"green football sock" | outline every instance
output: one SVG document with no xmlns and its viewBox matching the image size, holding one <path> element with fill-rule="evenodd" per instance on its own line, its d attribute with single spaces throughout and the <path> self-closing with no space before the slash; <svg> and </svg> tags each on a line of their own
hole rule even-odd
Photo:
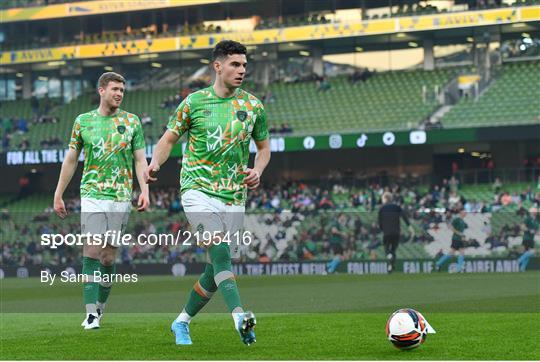
<svg viewBox="0 0 540 362">
<path fill-rule="evenodd" d="M 229 245 L 225 243 L 220 243 L 220 244 L 212 246 L 209 251 L 214 271 L 214 281 L 224 298 L 230 312 L 241 310 L 242 306 L 239 293 L 232 269 L 231 259 Z"/>
<path fill-rule="evenodd" d="M 99 271 L 100 265 L 99 260 L 88 257 L 83 257 L 83 266 L 82 273 L 88 276 L 89 281 L 83 284 L 83 298 L 87 313 L 96 313 L 96 304 L 98 297 L 99 287 L 98 283 L 93 281 L 94 273 L 95 271 Z"/>
<path fill-rule="evenodd" d="M 191 317 L 194 317 L 209 301 L 214 293 L 218 289 L 214 281 L 214 273 L 212 264 L 207 264 L 204 272 L 196 283 L 191 291 L 184 309 L 187 314 Z"/>
<path fill-rule="evenodd" d="M 100 282 L 99 285 L 98 302 L 101 304 L 105 304 L 109 296 L 112 286 L 112 282 Z M 107 280 L 111 280 L 111 277 L 105 277 L 105 275 L 110 276 L 116 273 L 116 266 L 115 264 L 108 266 L 101 264 L 100 265 L 101 278 L 107 278 Z"/>
</svg>

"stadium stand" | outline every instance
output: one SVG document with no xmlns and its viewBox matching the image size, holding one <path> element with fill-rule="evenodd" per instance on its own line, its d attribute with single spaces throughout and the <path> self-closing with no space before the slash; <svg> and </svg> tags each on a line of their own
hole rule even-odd
<svg viewBox="0 0 540 362">
<path fill-rule="evenodd" d="M 326 80 L 328 88 L 321 90 L 320 82 L 282 82 L 271 84 L 266 91 L 272 94 L 273 101 L 266 103 L 269 128 L 278 129 L 287 123 L 295 135 L 310 134 L 322 134 L 330 132 L 354 132 L 360 128 L 364 131 L 403 130 L 415 128 L 438 108 L 437 100 L 423 98 L 423 89 L 433 90 L 435 86 L 442 87 L 459 74 L 463 73 L 467 68 L 458 67 L 427 71 L 418 70 L 377 73 L 365 81 L 352 83 L 344 75 Z M 500 75 L 476 101 L 464 97 L 442 117 L 443 128 L 529 124 L 537 123 L 540 116 L 540 108 L 537 101 L 540 97 L 540 64 L 536 62 L 506 64 L 501 68 Z M 10 133 L 9 146 L 5 150 L 21 149 L 20 145 L 24 139 L 28 139 L 30 150 L 43 147 L 42 141 L 59 137 L 62 144 L 67 140 L 74 119 L 83 110 L 92 110 L 93 95 L 86 94 L 50 110 L 50 117 L 59 122 L 29 122 L 29 132 L 10 132 L 3 123 L 3 134 Z M 146 113 L 152 121 L 144 127 L 147 142 L 153 143 L 160 137 L 172 111 L 182 98 L 174 97 L 179 91 L 175 89 L 145 90 L 140 84 L 136 90 L 127 92 L 122 107 L 138 115 L 141 119 Z M 4 101 L 0 110 L 0 119 L 12 119 L 13 125 L 21 118 L 30 120 L 34 117 L 29 100 Z M 169 96 L 174 98 L 173 105 L 165 107 L 163 103 Z M 254 85 L 247 84 L 246 90 L 255 89 Z M 264 99 L 260 92 L 253 92 Z"/>
<path fill-rule="evenodd" d="M 333 223 L 340 222 L 348 236 L 342 243 L 346 259 L 385 259 L 380 232 L 376 223 L 380 197 L 384 188 L 376 185 L 366 188 L 358 188 L 342 185 L 327 187 L 319 183 L 296 183 L 278 184 L 252 192 L 247 203 L 246 230 L 253 230 L 253 241 L 244 257 L 246 261 L 265 260 L 296 261 L 327 260 L 332 257 L 328 236 Z M 502 256 L 516 253 L 521 243 L 520 218 L 518 214 L 534 205 L 540 205 L 540 188 L 536 185 L 517 183 L 507 185 L 496 193 L 491 185 L 464 185 L 457 190 L 457 200 L 471 211 L 465 219 L 469 226 L 466 236 L 479 242 L 477 246 L 466 248 L 466 256 L 471 257 L 497 255 Z M 6 265 L 59 263 L 77 259 L 79 251 L 76 247 L 67 247 L 42 253 L 46 248 L 39 245 L 38 235 L 42 233 L 78 232 L 80 204 L 77 198 L 67 199 L 66 206 L 71 213 L 62 224 L 51 209 L 51 196 L 40 194 L 16 200 L 7 195 L 0 195 L 2 236 L 7 242 L 2 244 L 2 260 Z M 450 188 L 444 185 L 439 188 L 423 188 L 392 187 L 411 217 L 415 235 L 403 235 L 397 257 L 401 259 L 414 258 L 432 258 L 448 247 L 451 234 L 448 223 L 452 216 L 451 209 L 455 207 Z M 165 233 L 175 234 L 180 230 L 188 230 L 188 224 L 181 210 L 176 188 L 152 190 L 151 198 L 154 211 L 144 214 L 132 213 L 128 229 L 132 234 Z M 185 261 L 204 261 L 204 250 L 194 246 L 181 245 L 156 247 L 138 245 L 122 252 L 123 262 L 138 263 Z M 502 199 L 511 194 L 508 203 Z M 366 196 L 358 202 L 358 195 Z"/>
<path fill-rule="evenodd" d="M 478 100 L 462 97 L 458 103 L 442 118 L 444 128 L 479 126 L 513 125 L 538 123 L 540 119 L 540 106 L 538 102 L 540 98 L 540 63 L 536 62 L 505 64 L 499 78 L 495 79 L 485 92 Z"/>
<path fill-rule="evenodd" d="M 295 130 L 296 134 L 353 131 L 358 129 L 359 125 L 366 131 L 389 130 L 401 130 L 413 127 L 433 112 L 437 106 L 434 100 L 425 104 L 422 98 L 422 87 L 432 88 L 436 85 L 441 86 L 448 82 L 461 68 L 433 71 L 406 71 L 382 73 L 372 77 L 365 81 L 351 85 L 345 77 L 338 77 L 329 80 L 331 88 L 326 91 L 318 91 L 316 82 L 305 82 L 293 84 L 282 83 L 272 84 L 269 88 L 277 101 L 267 103 L 267 110 L 269 127 L 277 127 L 286 122 Z M 57 123 L 40 123 L 32 124 L 28 133 L 23 134 L 13 133 L 8 149 L 17 149 L 22 139 L 27 138 L 30 144 L 29 148 L 38 148 L 43 140 L 53 137 L 60 137 L 62 141 L 67 140 L 74 118 L 84 110 L 89 110 L 93 107 L 91 95 L 83 95 L 66 104 L 53 108 L 49 113 L 58 119 Z M 141 118 L 145 112 L 154 121 L 145 128 L 145 137 L 155 141 L 160 137 L 171 113 L 175 108 L 162 107 L 163 100 L 179 91 L 172 89 L 127 91 L 122 108 L 134 113 Z M 30 102 L 26 100 L 3 102 L 0 115 L 3 119 L 8 118 L 33 117 Z M 319 109 L 322 103 L 328 105 L 323 109 Z M 250 90 L 250 84 L 246 88 Z"/>
<path fill-rule="evenodd" d="M 430 71 L 404 71 L 381 73 L 353 86 L 343 76 L 329 80 L 330 88 L 325 91 L 318 91 L 316 84 L 312 82 L 293 84 L 282 83 L 271 85 L 270 89 L 278 101 L 266 105 L 270 126 L 277 126 L 284 122 L 288 123 L 298 133 L 323 133 L 331 131 L 357 131 L 360 127 L 365 131 L 402 130 L 417 126 L 419 122 L 431 114 L 436 108 L 435 101 L 424 103 L 422 96 L 422 88 L 433 89 L 435 85 L 444 86 L 461 68 Z M 321 108 L 322 103 L 325 107 Z"/>
<path fill-rule="evenodd" d="M 41 6 L 71 2 L 79 2 L 85 0 L 6 0 L 1 2 L 0 9 L 4 9 L 22 7 L 26 7 Z"/>
</svg>

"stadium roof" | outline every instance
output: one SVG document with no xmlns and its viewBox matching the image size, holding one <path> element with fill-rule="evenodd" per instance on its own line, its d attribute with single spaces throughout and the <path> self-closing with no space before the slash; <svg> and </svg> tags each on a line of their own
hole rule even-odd
<svg viewBox="0 0 540 362">
<path fill-rule="evenodd" d="M 92 1 L 84 1 L 74 2 L 44 6 L 16 8 L 3 10 L 0 10 L 0 18 L 3 23 L 21 21 L 28 21 L 71 17 L 84 16 L 137 11 L 178 7 L 215 4 L 235 1 L 233 0 L 140 0 L 136 1 L 128 0 L 116 0 L 112 1 L 106 0 L 96 0 Z"/>
</svg>

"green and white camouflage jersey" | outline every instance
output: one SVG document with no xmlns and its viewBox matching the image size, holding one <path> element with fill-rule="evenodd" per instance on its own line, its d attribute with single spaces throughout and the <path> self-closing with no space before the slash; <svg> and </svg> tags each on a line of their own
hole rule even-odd
<svg viewBox="0 0 540 362">
<path fill-rule="evenodd" d="M 130 201 L 132 194 L 132 183 L 133 151 L 145 148 L 145 144 L 140 120 L 137 116 L 120 109 L 112 116 L 101 116 L 97 109 L 77 116 L 72 131 L 69 147 L 78 150 L 84 149 L 85 160 L 80 189 L 81 198 L 89 198 L 101 200 Z"/>
<path fill-rule="evenodd" d="M 221 98 L 216 95 L 212 86 L 189 95 L 178 107 L 169 120 L 168 129 L 179 136 L 187 132 L 188 140 L 182 163 L 180 182 L 181 194 L 190 189 L 198 190 L 229 204 L 244 205 L 246 199 L 247 189 L 243 182 L 249 158 L 249 146 L 251 138 L 258 142 L 268 138 L 268 133 L 265 110 L 260 100 L 242 89 L 237 89 L 231 98 Z"/>
</svg>

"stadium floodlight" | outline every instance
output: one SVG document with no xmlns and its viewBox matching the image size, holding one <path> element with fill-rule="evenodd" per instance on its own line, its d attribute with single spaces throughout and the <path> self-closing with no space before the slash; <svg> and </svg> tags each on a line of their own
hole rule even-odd
<svg viewBox="0 0 540 362">
<path fill-rule="evenodd" d="M 113 71 L 113 67 L 111 66 L 106 66 L 105 65 L 104 70 L 109 71 Z"/>
<path fill-rule="evenodd" d="M 211 62 L 207 59 L 200 59 L 200 63 L 207 64 L 208 64 Z"/>
<path fill-rule="evenodd" d="M 160 63 L 155 62 L 151 63 L 151 66 L 155 68 L 161 68 L 162 66 L 162 64 Z"/>
<path fill-rule="evenodd" d="M 64 65 L 67 63 L 64 61 L 51 61 L 47 62 L 47 65 L 50 66 L 59 66 Z"/>
<path fill-rule="evenodd" d="M 151 59 L 156 58 L 160 55 L 153 53 L 149 54 L 143 54 L 139 55 L 139 58 L 142 59 Z"/>
<path fill-rule="evenodd" d="M 310 52 L 306 51 L 300 51 L 299 54 L 303 56 L 310 56 Z"/>
<path fill-rule="evenodd" d="M 408 44 L 409 46 L 414 48 L 419 46 L 418 45 L 416 42 L 408 42 Z"/>
</svg>

